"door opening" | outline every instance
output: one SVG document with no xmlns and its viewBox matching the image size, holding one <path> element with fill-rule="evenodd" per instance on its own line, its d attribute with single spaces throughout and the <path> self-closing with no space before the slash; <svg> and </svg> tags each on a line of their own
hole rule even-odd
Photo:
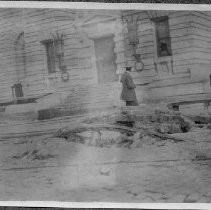
<svg viewBox="0 0 211 210">
<path fill-rule="evenodd" d="M 116 66 L 115 59 L 116 59 L 114 51 L 114 36 L 106 36 L 108 37 L 103 37 L 95 39 L 94 40 L 95 51 L 96 59 L 97 73 L 98 79 L 98 83 L 102 83 L 111 82 L 118 80 L 118 76 L 116 74 Z"/>
</svg>

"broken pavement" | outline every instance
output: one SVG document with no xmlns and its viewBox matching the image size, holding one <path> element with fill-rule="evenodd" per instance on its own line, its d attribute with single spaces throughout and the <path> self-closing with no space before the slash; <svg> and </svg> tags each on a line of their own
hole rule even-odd
<svg viewBox="0 0 211 210">
<path fill-rule="evenodd" d="M 210 181 L 210 138 L 211 134 L 210 125 L 210 116 L 185 116 L 178 112 L 168 110 L 164 107 L 153 108 L 149 106 L 118 109 L 75 117 L 64 117 L 40 121 L 23 121 L 1 124 L 1 170 L 0 195 L 3 200 L 43 200 L 76 201 L 103 201 L 126 202 L 194 202 L 207 203 L 211 201 Z"/>
</svg>

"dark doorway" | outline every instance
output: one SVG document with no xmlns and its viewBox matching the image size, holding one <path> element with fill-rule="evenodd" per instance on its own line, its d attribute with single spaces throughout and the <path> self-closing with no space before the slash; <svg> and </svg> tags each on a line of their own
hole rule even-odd
<svg viewBox="0 0 211 210">
<path fill-rule="evenodd" d="M 114 48 L 114 36 L 106 36 L 108 37 L 97 38 L 99 39 L 94 39 L 95 51 L 96 58 L 96 62 L 98 77 L 98 82 L 101 83 L 112 82 L 117 80 L 116 69 L 115 57 Z"/>
</svg>

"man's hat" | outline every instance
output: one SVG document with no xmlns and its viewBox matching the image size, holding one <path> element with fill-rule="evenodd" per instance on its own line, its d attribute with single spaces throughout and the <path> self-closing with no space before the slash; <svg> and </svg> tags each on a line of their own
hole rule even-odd
<svg viewBox="0 0 211 210">
<path fill-rule="evenodd" d="M 126 71 L 131 71 L 131 67 L 126 67 Z"/>
</svg>

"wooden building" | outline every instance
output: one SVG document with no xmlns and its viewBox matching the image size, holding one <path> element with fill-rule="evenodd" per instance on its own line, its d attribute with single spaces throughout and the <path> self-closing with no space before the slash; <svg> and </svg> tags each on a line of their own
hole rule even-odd
<svg viewBox="0 0 211 210">
<path fill-rule="evenodd" d="M 113 105 L 115 100 L 119 100 L 114 91 L 122 89 L 117 80 L 126 65 L 132 66 L 132 74 L 137 86 L 136 90 L 139 101 L 146 99 L 151 100 L 165 100 L 176 101 L 205 99 L 210 97 L 211 91 L 211 12 L 201 11 L 138 11 L 96 10 L 40 9 L 0 8 L 0 56 L 0 103 L 8 103 L 18 100 L 38 98 L 46 94 L 54 92 L 68 92 L 68 97 L 63 105 L 64 109 L 76 110 L 81 109 L 93 109 Z"/>
</svg>

